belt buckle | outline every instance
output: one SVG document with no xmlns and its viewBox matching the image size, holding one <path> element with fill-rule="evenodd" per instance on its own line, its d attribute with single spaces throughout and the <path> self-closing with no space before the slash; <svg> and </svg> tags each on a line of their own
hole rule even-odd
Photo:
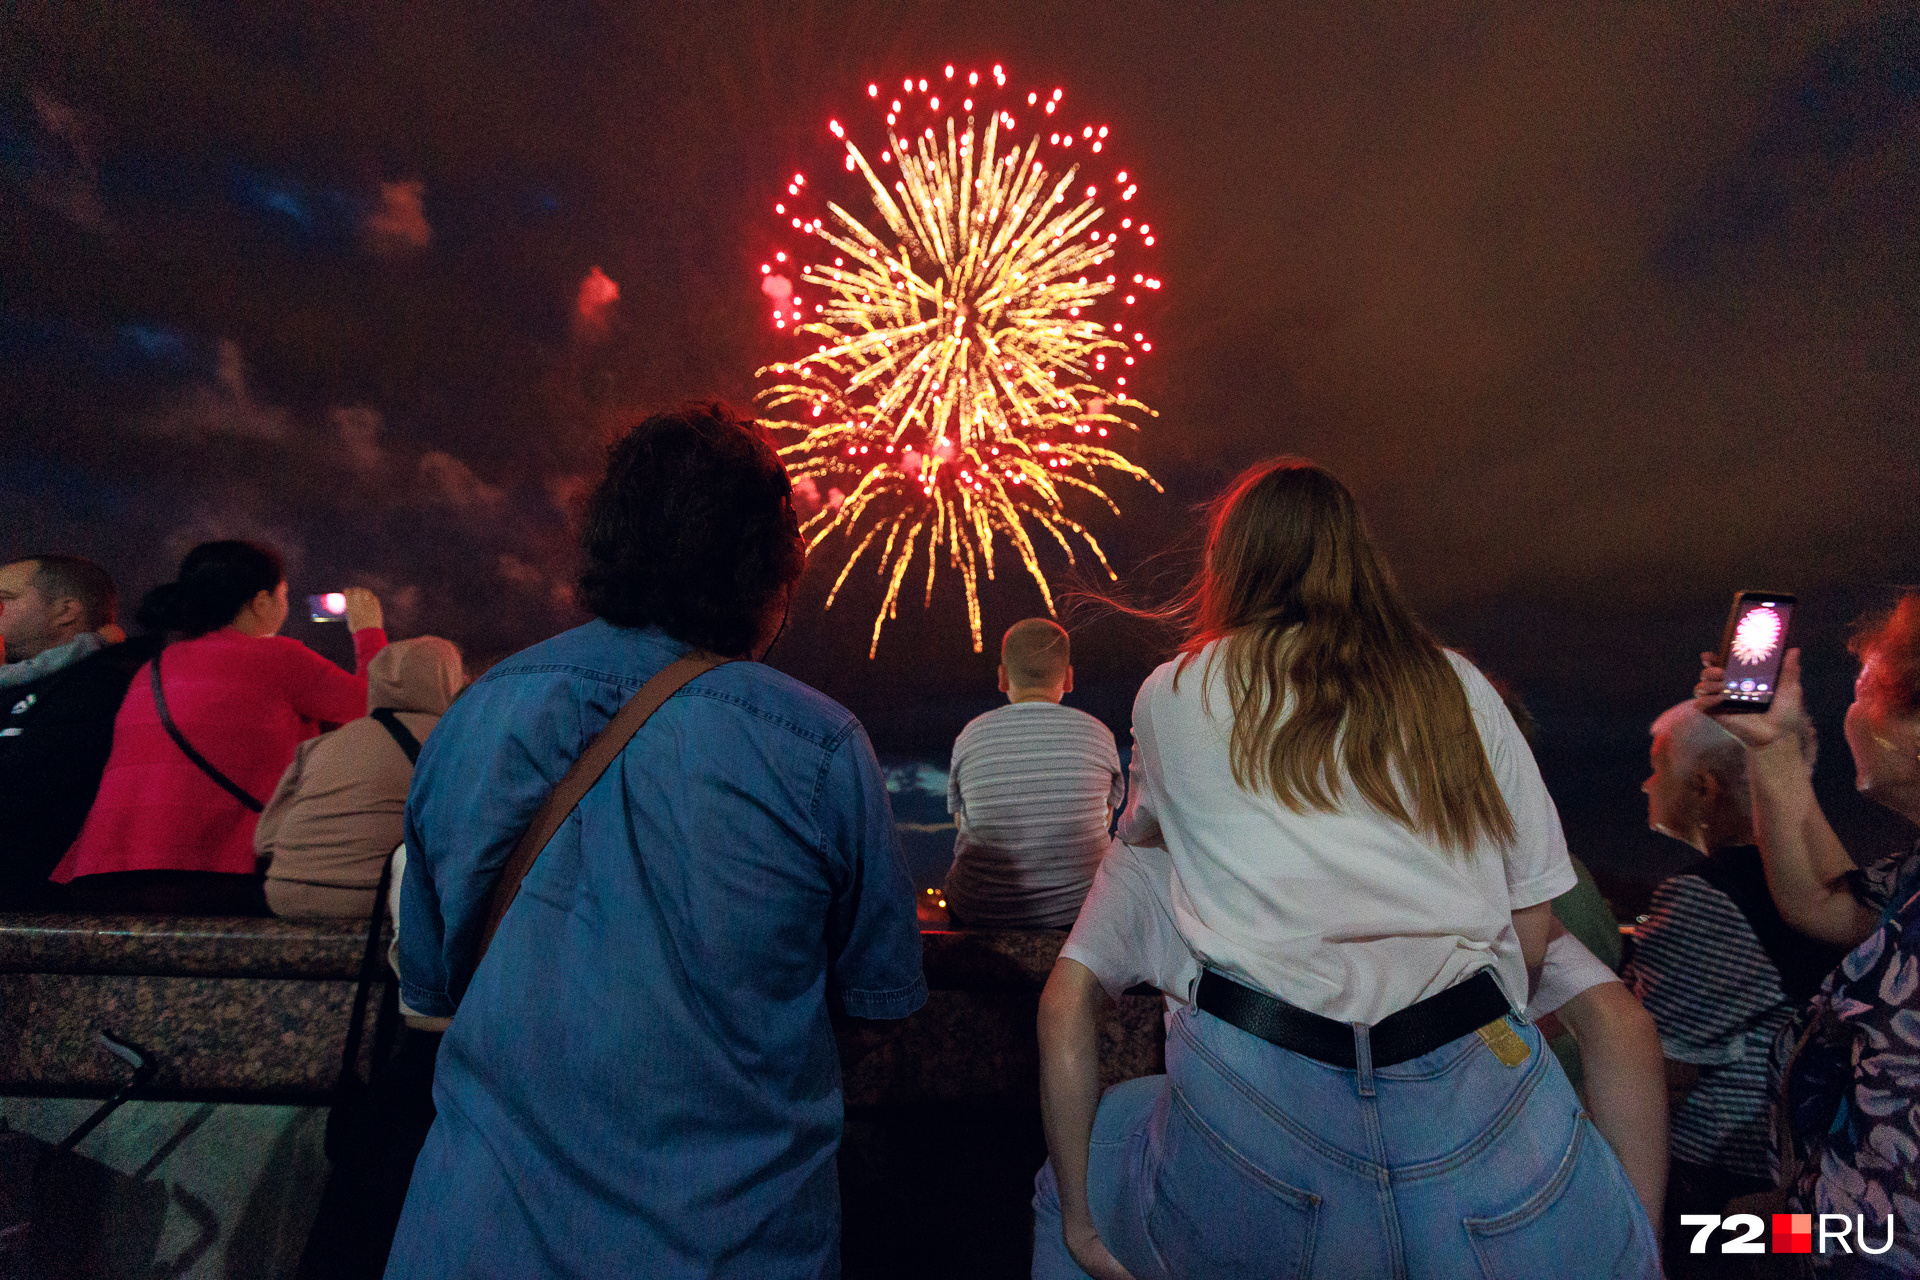
<svg viewBox="0 0 1920 1280">
<path fill-rule="evenodd" d="M 1504 1016 L 1475 1029 L 1475 1033 L 1501 1063 L 1508 1068 L 1517 1067 L 1526 1061 L 1532 1050 L 1517 1034 Z"/>
</svg>

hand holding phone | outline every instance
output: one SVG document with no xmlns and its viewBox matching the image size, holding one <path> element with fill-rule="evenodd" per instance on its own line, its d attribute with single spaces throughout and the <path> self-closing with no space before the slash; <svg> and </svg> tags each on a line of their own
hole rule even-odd
<svg viewBox="0 0 1920 1280">
<path fill-rule="evenodd" d="M 1788 634 L 1796 598 L 1786 593 L 1746 590 L 1735 595 L 1721 644 L 1710 665 L 1721 669 L 1724 697 L 1714 710 L 1721 713 L 1765 713 L 1774 701 L 1787 651 Z"/>
<path fill-rule="evenodd" d="M 345 590 L 346 620 L 350 631 L 357 632 L 372 628 L 384 627 L 384 614 L 379 600 L 372 590 L 362 587 L 350 587 Z"/>
<path fill-rule="evenodd" d="M 378 598 L 371 590 L 361 587 L 350 587 L 343 590 L 307 596 L 310 615 L 314 622 L 345 621 L 352 632 L 384 626 L 383 612 Z"/>
<path fill-rule="evenodd" d="M 1694 705 L 1699 710 L 1710 715 L 1731 735 L 1750 749 L 1763 749 L 1791 736 L 1799 739 L 1804 754 L 1815 742 L 1815 733 L 1804 707 L 1800 678 L 1798 649 L 1788 649 L 1781 667 L 1771 706 L 1764 713 L 1722 715 L 1725 692 L 1724 671 L 1718 664 L 1718 655 L 1711 651 L 1703 653 L 1701 678 L 1695 689 Z"/>
<path fill-rule="evenodd" d="M 308 596 L 307 600 L 311 619 L 316 622 L 339 621 L 345 620 L 347 609 L 347 596 L 342 592 L 336 591 Z"/>
</svg>

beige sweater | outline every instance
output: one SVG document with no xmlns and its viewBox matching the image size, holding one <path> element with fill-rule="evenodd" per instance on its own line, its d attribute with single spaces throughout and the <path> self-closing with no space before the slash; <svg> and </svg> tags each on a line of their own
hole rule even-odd
<svg viewBox="0 0 1920 1280">
<path fill-rule="evenodd" d="M 275 914 L 297 918 L 367 917 L 383 866 L 401 840 L 404 806 L 413 767 L 385 727 L 369 715 L 302 744 L 257 823 L 255 853 L 267 863 L 266 897 Z M 369 709 L 390 708 L 422 743 L 464 683 L 460 654 L 451 643 L 433 636 L 391 643 L 369 664 Z"/>
</svg>

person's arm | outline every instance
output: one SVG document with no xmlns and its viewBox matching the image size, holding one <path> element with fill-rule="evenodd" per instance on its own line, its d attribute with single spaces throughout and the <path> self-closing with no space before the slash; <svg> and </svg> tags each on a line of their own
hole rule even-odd
<svg viewBox="0 0 1920 1280">
<path fill-rule="evenodd" d="M 351 675 L 298 642 L 279 640 L 287 649 L 285 672 L 287 693 L 296 712 L 305 719 L 336 727 L 367 714 L 367 671 L 373 657 L 387 644 L 382 609 L 377 597 L 365 588 L 347 588 L 347 623 L 352 632 L 357 670 Z"/>
<path fill-rule="evenodd" d="M 960 780 L 962 758 L 961 743 L 957 739 L 950 755 L 947 794 L 947 812 L 955 818 L 956 827 L 961 830 L 966 829 L 965 806 Z"/>
<path fill-rule="evenodd" d="M 1520 943 L 1529 982 L 1528 998 L 1539 983 L 1553 929 L 1552 900 L 1578 885 L 1559 817 L 1531 750 L 1506 705 L 1484 675 L 1463 658 L 1449 651 L 1448 656 L 1467 698 L 1493 778 L 1512 819 L 1513 841 L 1504 849 L 1504 873 L 1512 922 Z"/>
<path fill-rule="evenodd" d="M 278 648 L 277 667 L 281 689 L 295 712 L 306 721 L 337 727 L 367 714 L 368 683 L 365 676 L 351 673 L 297 641 L 287 637 L 270 637 L 260 643 Z"/>
<path fill-rule="evenodd" d="M 373 592 L 360 586 L 345 590 L 347 604 L 346 619 L 354 643 L 356 659 L 356 675 L 365 678 L 371 660 L 387 643 L 382 606 Z"/>
<path fill-rule="evenodd" d="M 1756 841 L 1761 851 L 1769 890 L 1785 922 L 1805 935 L 1849 949 L 1863 941 L 1878 923 L 1878 913 L 1855 896 L 1848 882 L 1855 866 L 1824 816 L 1813 793 L 1808 770 L 1797 739 L 1784 740 L 1747 752 Z"/>
<path fill-rule="evenodd" d="M 1056 962 L 1039 1003 L 1040 1100 L 1044 1130 L 1058 1185 L 1066 1247 L 1078 1265 L 1097 1280 L 1131 1280 L 1131 1276 L 1101 1241 L 1092 1219 L 1087 1192 L 1090 1141 L 1100 1098 L 1097 1019 L 1106 996 L 1093 970 L 1065 956 Z"/>
<path fill-rule="evenodd" d="M 1579 1045 L 1584 1068 L 1587 1102 L 1594 1124 L 1616 1153 L 1652 1221 L 1656 1236 L 1660 1236 L 1668 1168 L 1668 1115 L 1664 1060 L 1658 1030 L 1653 1019 L 1621 982 L 1599 983 L 1576 996 L 1556 1011 Z"/>
<path fill-rule="evenodd" d="M 818 807 L 824 853 L 832 870 L 833 886 L 826 920 L 828 1011 L 866 1025 L 851 1048 L 863 1053 L 887 1038 L 886 1026 L 907 1018 L 928 999 L 913 884 L 901 852 L 882 773 L 864 730 L 854 721 L 834 751 L 826 769 Z"/>
<path fill-rule="evenodd" d="M 1530 991 L 1539 984 L 1548 946 L 1555 924 L 1550 900 L 1512 911 L 1512 921 L 1519 938 L 1528 973 Z"/>
<path fill-rule="evenodd" d="M 1107 795 L 1105 827 L 1110 834 L 1115 831 L 1115 820 L 1125 800 L 1127 789 L 1127 778 L 1121 766 L 1112 733 L 1102 726 L 1103 737 L 1111 776 Z"/>
<path fill-rule="evenodd" d="M 1856 868 L 1818 806 L 1802 744 L 1809 730 L 1799 673 L 1799 650 L 1786 654 L 1773 701 L 1767 712 L 1718 715 L 1715 720 L 1746 746 L 1755 833 L 1771 895 L 1783 919 L 1793 928 L 1815 939 L 1848 948 L 1856 947 L 1878 924 L 1878 913 L 1853 895 L 1848 878 Z M 1703 669 L 1695 705 L 1710 712 L 1724 697 L 1724 673 L 1711 654 L 1703 654 Z"/>
<path fill-rule="evenodd" d="M 1134 707 L 1133 744 L 1125 806 L 1114 831 L 1120 840 L 1136 846 L 1166 848 L 1166 841 L 1154 808 L 1158 791 L 1156 748 L 1149 716 L 1150 677 L 1137 696 Z"/>
</svg>

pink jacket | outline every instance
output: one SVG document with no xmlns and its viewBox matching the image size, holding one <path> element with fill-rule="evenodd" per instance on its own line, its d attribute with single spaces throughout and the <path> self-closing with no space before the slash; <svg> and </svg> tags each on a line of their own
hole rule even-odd
<svg viewBox="0 0 1920 1280">
<path fill-rule="evenodd" d="M 365 713 L 368 661 L 387 643 L 384 631 L 373 627 L 353 634 L 359 674 L 350 674 L 296 640 L 280 636 L 252 637 L 230 627 L 168 646 L 161 659 L 167 707 L 186 741 L 243 790 L 265 804 L 301 742 Z M 252 874 L 255 870 L 254 834 L 257 817 L 189 760 L 162 727 L 152 694 L 150 667 L 140 668 L 115 721 L 113 745 L 100 788 L 80 834 L 49 879 L 63 884 L 81 876 L 132 870 L 182 870 Z"/>
</svg>

